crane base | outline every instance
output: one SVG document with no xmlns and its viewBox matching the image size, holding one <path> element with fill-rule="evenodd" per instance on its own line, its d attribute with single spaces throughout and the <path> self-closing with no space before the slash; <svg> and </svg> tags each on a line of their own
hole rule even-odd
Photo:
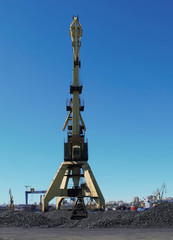
<svg viewBox="0 0 173 240">
<path fill-rule="evenodd" d="M 42 211 L 46 211 L 48 207 L 48 203 L 55 197 L 57 197 L 56 206 L 56 210 L 60 209 L 61 203 L 65 197 L 66 198 L 71 197 L 72 189 L 67 189 L 68 182 L 70 177 L 72 177 L 75 185 L 74 187 L 77 191 L 79 180 L 81 176 L 80 174 L 73 174 L 75 171 L 80 173 L 81 168 L 82 169 L 84 178 L 85 178 L 86 184 L 82 189 L 82 193 L 81 193 L 83 197 L 90 197 L 95 200 L 97 209 L 104 210 L 105 208 L 105 201 L 98 185 L 95 178 L 89 165 L 86 161 L 66 161 L 61 164 L 61 165 L 52 182 L 44 197 L 42 207 Z M 78 193 L 76 193 L 76 196 L 78 196 Z M 69 174 L 72 172 L 72 175 Z"/>
</svg>

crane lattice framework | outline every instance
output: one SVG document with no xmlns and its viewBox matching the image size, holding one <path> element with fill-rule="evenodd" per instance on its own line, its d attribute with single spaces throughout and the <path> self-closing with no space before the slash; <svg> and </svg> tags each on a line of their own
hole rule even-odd
<svg viewBox="0 0 173 240">
<path fill-rule="evenodd" d="M 82 86 L 79 82 L 79 69 L 81 65 L 79 58 L 80 48 L 81 44 L 82 28 L 80 23 L 78 17 L 73 17 L 73 20 L 70 26 L 70 35 L 72 40 L 73 54 L 73 83 L 70 87 L 70 94 L 72 94 L 72 98 L 67 103 L 66 109 L 69 113 L 63 127 L 63 132 L 68 127 L 67 136 L 67 142 L 64 143 L 64 161 L 61 165 L 44 197 L 43 201 L 42 210 L 44 211 L 48 208 L 48 203 L 55 197 L 57 197 L 56 205 L 56 209 L 60 209 L 61 203 L 64 198 L 71 197 L 76 197 L 80 194 L 84 197 L 89 197 L 95 200 L 98 209 L 105 210 L 105 202 L 104 198 L 88 163 L 88 144 L 85 140 L 85 134 L 86 128 L 81 113 L 84 109 L 84 105 L 80 98 L 80 94 L 82 93 Z M 85 178 L 86 183 L 82 185 L 84 187 L 79 186 L 79 182 L 81 178 Z M 73 187 L 68 189 L 68 182 L 71 177 L 73 181 Z"/>
</svg>

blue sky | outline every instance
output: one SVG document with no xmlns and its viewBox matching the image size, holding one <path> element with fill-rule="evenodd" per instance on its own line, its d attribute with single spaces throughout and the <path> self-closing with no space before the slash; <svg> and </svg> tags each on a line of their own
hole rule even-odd
<svg viewBox="0 0 173 240">
<path fill-rule="evenodd" d="M 66 101 L 70 96 L 69 91 L 69 86 L 72 79 L 72 49 L 69 29 L 73 15 L 79 15 L 83 31 L 80 57 L 82 64 L 80 72 L 80 79 L 83 83 L 83 93 L 81 97 L 85 100 L 85 111 L 83 115 L 87 129 L 86 135 L 89 145 L 89 163 L 100 186 L 106 201 L 113 200 L 120 200 L 131 201 L 134 196 L 145 197 L 151 194 L 165 182 L 167 186 L 167 196 L 173 196 L 173 179 L 172 175 L 173 163 L 173 30 L 173 5 L 172 1 L 147 0 L 143 1 L 127 0 L 117 1 L 109 0 L 81 1 L 29 0 L 4 1 L 0 0 L 0 133 L 0 203 L 9 202 L 8 191 L 11 187 L 15 203 L 24 203 L 24 197 L 25 185 L 32 185 L 37 190 L 43 190 L 48 188 L 63 159 L 63 143 L 66 136 L 62 129 L 67 113 L 65 109 Z M 34 197 L 36 202 L 40 197 Z"/>
</svg>

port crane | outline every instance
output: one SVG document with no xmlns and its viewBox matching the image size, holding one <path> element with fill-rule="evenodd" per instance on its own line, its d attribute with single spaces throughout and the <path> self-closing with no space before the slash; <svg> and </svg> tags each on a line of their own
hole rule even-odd
<svg viewBox="0 0 173 240">
<path fill-rule="evenodd" d="M 155 202 L 158 201 L 162 201 L 163 200 L 163 196 L 165 192 L 166 194 L 166 185 L 167 184 L 163 183 L 160 189 L 161 190 L 157 189 L 155 194 L 153 195 L 153 199 L 151 199 Z"/>
<path fill-rule="evenodd" d="M 165 192 L 166 194 L 166 184 L 164 182 L 159 192 L 159 200 L 163 200 L 163 196 Z"/>
<path fill-rule="evenodd" d="M 9 189 L 10 201 L 10 203 L 8 207 L 8 210 L 14 211 L 14 202 L 11 189 Z"/>
<path fill-rule="evenodd" d="M 80 200 L 77 202 L 81 202 L 81 197 L 89 197 L 93 199 L 96 203 L 97 209 L 104 210 L 105 208 L 105 201 L 101 191 L 92 171 L 88 163 L 88 143 L 85 138 L 85 133 L 86 129 L 84 121 L 81 114 L 84 110 L 84 106 L 83 102 L 80 97 L 80 95 L 82 92 L 83 85 L 79 82 L 79 69 L 81 66 L 81 62 L 79 58 L 81 43 L 82 31 L 82 27 L 79 21 L 79 17 L 74 16 L 70 28 L 69 33 L 72 41 L 73 55 L 73 82 L 70 86 L 70 93 L 72 96 L 67 103 L 66 108 L 68 115 L 66 119 L 63 128 L 63 132 L 67 127 L 67 142 L 64 142 L 64 161 L 61 165 L 54 178 L 44 197 L 43 201 L 42 210 L 46 211 L 48 207 L 48 203 L 55 197 L 57 197 L 56 206 L 56 210 L 60 209 L 61 203 L 64 198 L 80 197 Z M 81 187 L 79 183 L 81 178 L 84 178 L 86 182 L 86 186 Z M 70 178 L 72 178 L 73 184 L 73 188 L 68 188 L 68 183 Z"/>
</svg>

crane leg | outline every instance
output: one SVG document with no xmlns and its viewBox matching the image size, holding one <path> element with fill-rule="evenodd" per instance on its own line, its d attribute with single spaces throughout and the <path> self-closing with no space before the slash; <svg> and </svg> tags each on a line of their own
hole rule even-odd
<svg viewBox="0 0 173 240">
<path fill-rule="evenodd" d="M 97 207 L 101 210 L 105 210 L 105 201 L 100 189 L 95 178 L 91 169 L 88 163 L 84 163 L 82 166 L 82 167 L 84 174 L 84 175 L 86 182 L 91 194 L 91 197 L 96 201 L 97 205 Z"/>
</svg>

